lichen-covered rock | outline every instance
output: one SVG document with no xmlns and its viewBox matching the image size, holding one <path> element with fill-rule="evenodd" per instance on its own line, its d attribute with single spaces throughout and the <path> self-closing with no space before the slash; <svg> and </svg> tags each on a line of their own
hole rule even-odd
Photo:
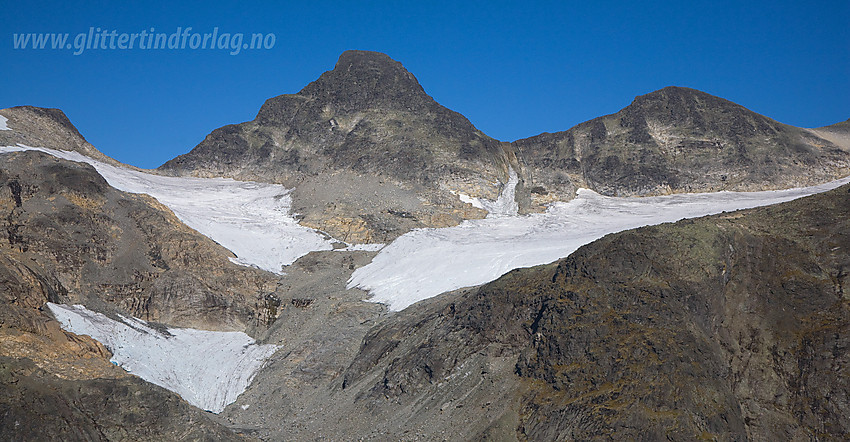
<svg viewBox="0 0 850 442">
<path fill-rule="evenodd" d="M 27 359 L 14 359 L 0 355 L 0 437 L 9 441 L 48 440 L 135 441 L 228 441 L 247 440 L 223 426 L 210 420 L 204 412 L 187 404 L 175 394 L 136 378 L 68 380 L 62 379 L 36 367 Z"/>
</svg>

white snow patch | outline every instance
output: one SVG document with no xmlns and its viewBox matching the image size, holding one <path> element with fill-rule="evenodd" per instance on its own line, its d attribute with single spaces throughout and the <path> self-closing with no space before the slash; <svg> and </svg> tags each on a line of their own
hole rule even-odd
<svg viewBox="0 0 850 442">
<path fill-rule="evenodd" d="M 0 147 L 0 153 L 27 150 L 38 150 L 64 159 L 91 164 L 113 187 L 126 192 L 148 194 L 172 210 L 182 222 L 230 250 L 239 258 L 231 260 L 239 264 L 256 267 L 276 273 L 282 273 L 282 267 L 291 264 L 300 257 L 312 251 L 332 250 L 331 241 L 314 230 L 300 225 L 290 214 L 291 203 L 290 190 L 275 184 L 237 181 L 223 178 L 190 178 L 161 176 L 109 165 L 90 158 L 76 152 L 63 151 L 19 145 Z"/>
<path fill-rule="evenodd" d="M 391 310 L 401 310 L 414 303 L 454 289 L 488 283 L 513 269 L 548 263 L 567 256 L 580 247 L 608 234 L 642 226 L 783 202 L 832 189 L 850 181 L 849 177 L 844 179 L 813 187 L 775 191 L 753 192 L 726 192 L 633 198 L 606 197 L 586 189 L 580 189 L 574 201 L 553 204 L 546 213 L 526 216 L 497 216 L 467 221 L 455 227 L 438 229 L 418 229 L 401 236 L 381 251 L 370 264 L 355 270 L 347 285 L 367 290 L 372 294 L 371 301 L 387 304 Z"/>
<path fill-rule="evenodd" d="M 516 172 L 511 168 L 509 168 L 509 180 L 502 189 L 498 197 L 495 201 L 480 199 L 478 201 L 482 208 L 488 211 L 488 218 L 495 217 L 516 216 L 518 212 L 518 205 L 515 199 L 515 189 L 519 181 Z"/>
<path fill-rule="evenodd" d="M 350 244 L 346 243 L 346 247 L 334 250 L 341 251 L 379 251 L 387 245 L 380 243 L 358 244 Z"/>
<path fill-rule="evenodd" d="M 518 176 L 512 168 L 509 168 L 509 181 L 505 184 L 496 200 L 489 200 L 470 196 L 459 192 L 451 191 L 453 194 L 457 195 L 462 202 L 469 204 L 476 208 L 483 209 L 488 211 L 488 217 L 511 216 L 517 215 L 518 211 L 518 205 L 515 200 L 515 189 L 519 181 Z"/>
<path fill-rule="evenodd" d="M 12 130 L 7 126 L 7 122 L 9 120 L 5 117 L 1 115 L 0 116 L 0 130 Z"/>
<path fill-rule="evenodd" d="M 486 209 L 479 198 L 469 196 L 461 193 L 456 193 L 461 201 L 468 204 L 471 204 L 473 207 L 481 209 Z"/>
<path fill-rule="evenodd" d="M 166 335 L 154 329 L 143 320 L 121 317 L 122 322 L 116 321 L 102 314 L 91 311 L 80 305 L 70 306 L 47 303 L 48 307 L 59 322 L 64 330 L 81 335 L 88 335 L 102 343 L 113 353 L 112 362 L 147 381 L 179 394 L 185 400 L 196 407 L 219 414 L 229 404 L 233 403 L 248 386 L 266 359 L 279 348 L 275 345 L 257 345 L 251 337 L 242 332 L 219 332 L 191 329 L 169 328 Z"/>
</svg>

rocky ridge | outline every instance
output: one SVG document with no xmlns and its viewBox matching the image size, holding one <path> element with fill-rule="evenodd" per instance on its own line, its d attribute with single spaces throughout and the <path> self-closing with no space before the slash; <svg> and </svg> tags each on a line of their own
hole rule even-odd
<svg viewBox="0 0 850 442">
<path fill-rule="evenodd" d="M 63 331 L 56 320 L 46 311 L 45 302 L 68 300 L 67 291 L 49 268 L 42 268 L 31 253 L 3 246 L 0 251 L 0 352 L 0 436 L 5 440 L 146 440 L 244 440 L 225 427 L 210 420 L 204 412 L 191 406 L 175 394 L 130 375 L 110 362 L 111 353 L 95 340 Z"/>
<path fill-rule="evenodd" d="M 269 273 L 229 262 L 230 252 L 181 223 L 169 210 L 148 196 L 128 194 L 115 190 L 90 165 L 61 160 L 39 152 L 30 151 L 3 155 L 6 161 L 0 172 L 0 210 L 6 213 L 0 224 L 6 233 L 2 247 L 24 254 L 64 287 L 60 302 L 77 303 L 107 309 L 111 306 L 140 319 L 186 327 L 241 331 L 250 327 L 264 327 L 275 319 L 268 315 L 263 296 L 274 291 L 279 277 Z"/>
<path fill-rule="evenodd" d="M 54 439 L 72 437 L 91 440 L 235 440 L 241 438 L 171 392 L 131 376 L 109 362 L 111 353 L 92 338 L 66 333 L 46 310 L 45 303 L 81 303 L 113 316 L 118 313 L 176 326 L 216 330 L 263 331 L 275 320 L 278 303 L 273 295 L 280 277 L 263 271 L 235 265 L 229 261 L 230 252 L 182 224 L 168 209 L 146 195 L 125 194 L 110 187 L 91 166 L 58 159 L 36 151 L 3 154 L 0 169 L 0 224 L 4 233 L 0 241 L 0 301 L 4 305 L 0 320 L 0 376 L 4 393 L 0 405 L 1 432 L 6 440 Z"/>
</svg>

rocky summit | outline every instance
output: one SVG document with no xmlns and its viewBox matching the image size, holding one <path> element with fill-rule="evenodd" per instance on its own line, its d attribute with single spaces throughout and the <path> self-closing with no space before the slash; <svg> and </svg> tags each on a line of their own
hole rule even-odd
<svg viewBox="0 0 850 442">
<path fill-rule="evenodd" d="M 90 145 L 61 110 L 25 106 L 0 110 L 0 438 L 5 440 L 843 440 L 850 433 L 850 298 L 846 270 L 850 267 L 850 184 L 836 183 L 794 196 L 823 192 L 768 206 L 588 237 L 550 264 L 516 270 L 417 302 L 399 312 L 366 300 L 373 296 L 351 283 L 353 274 L 391 255 L 384 252 L 397 246 L 403 253 L 419 253 L 412 228 L 455 226 L 477 258 L 439 268 L 441 273 L 471 273 L 472 267 L 498 258 L 474 240 L 473 232 L 514 232 L 489 244 L 520 256 L 523 237 L 557 229 L 578 232 L 594 220 L 594 211 L 640 218 L 639 196 L 724 190 L 757 191 L 821 184 L 850 175 L 850 121 L 814 129 L 791 128 L 726 100 L 693 89 L 670 87 L 635 98 L 626 108 L 563 131 L 511 142 L 496 141 L 478 130 L 463 116 L 440 106 L 401 64 L 378 52 L 345 51 L 334 68 L 295 94 L 269 98 L 254 120 L 217 129 L 193 149 L 150 172 L 124 166 Z M 213 413 L 199 410 L 173 391 L 178 370 L 214 397 L 221 390 L 234 391 Z M 218 333 L 213 344 L 187 338 L 186 345 L 224 347 L 228 336 L 239 336 L 233 361 L 220 348 L 166 355 L 156 349 L 175 349 L 182 338 Z M 144 377 L 157 370 L 122 370 L 129 354 L 176 369 L 163 375 L 170 382 Z M 209 378 L 193 379 L 198 364 L 225 360 L 248 385 L 233 390 L 234 380 L 205 365 Z M 440 239 L 423 262 L 442 262 L 459 236 L 428 229 Z M 104 342 L 70 331 L 74 321 L 102 334 L 121 329 L 122 335 Z M 210 207 L 198 204 L 198 188 L 219 187 Z M 687 203 L 692 194 L 663 198 L 654 208 Z M 230 180 L 188 180 L 185 177 L 228 177 L 255 182 L 239 183 L 239 198 Z M 398 271 L 382 275 L 385 286 L 401 292 Z M 261 359 L 242 358 L 257 343 L 272 355 Z M 585 210 L 584 224 L 565 217 L 573 209 Z M 548 247 L 554 237 L 542 235 L 530 247 Z M 199 218 L 198 208 L 232 206 Z M 252 373 L 238 371 L 244 361 L 260 368 Z M 168 180 L 178 180 L 164 193 L 153 191 Z M 498 211 L 487 200 L 498 200 L 511 210 Z M 266 190 L 256 201 L 247 192 Z M 278 229 L 268 234 L 269 215 Z M 541 223 L 510 224 L 527 218 Z M 363 243 L 389 243 L 384 249 Z"/>
<path fill-rule="evenodd" d="M 729 101 L 690 88 L 668 87 L 636 98 L 630 105 L 614 114 L 593 119 L 563 132 L 544 134 L 514 142 L 513 145 L 535 184 L 567 195 L 577 187 L 589 188 L 606 195 L 651 195 L 686 192 L 741 191 L 798 187 L 846 176 L 850 170 L 850 141 L 836 136 L 824 135 L 832 132 L 802 129 L 782 124 Z"/>
<path fill-rule="evenodd" d="M 462 203 L 452 191 L 495 199 L 501 182 L 507 182 L 509 166 L 516 168 L 517 162 L 505 145 L 481 133 L 465 117 L 442 106 L 427 95 L 414 76 L 399 63 L 382 54 L 364 51 L 347 51 L 341 55 L 335 67 L 294 95 L 283 95 L 267 100 L 253 121 L 218 128 L 190 152 L 166 163 L 158 169 L 166 173 L 230 177 L 280 183 L 294 188 L 295 211 L 303 215 L 302 224 L 318 228 L 346 241 L 386 242 L 415 227 L 440 227 L 457 224 L 464 219 L 484 217 L 485 212 Z"/>
</svg>

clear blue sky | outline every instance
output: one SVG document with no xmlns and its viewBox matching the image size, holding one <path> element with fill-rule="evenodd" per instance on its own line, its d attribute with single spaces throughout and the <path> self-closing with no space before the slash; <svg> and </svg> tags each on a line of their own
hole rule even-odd
<svg viewBox="0 0 850 442">
<path fill-rule="evenodd" d="M 300 3 L 222 2 L 147 2 L 123 7 L 116 2 L 4 1 L 0 9 L 3 26 L 0 38 L 0 108 L 26 104 L 62 108 L 87 139 L 104 152 L 124 162 L 143 167 L 155 167 L 174 156 L 187 152 L 218 126 L 252 120 L 265 99 L 284 93 L 295 93 L 326 70 L 332 69 L 340 53 L 348 48 L 381 51 L 403 63 L 438 102 L 461 113 L 488 135 L 506 141 L 567 129 L 580 122 L 621 109 L 636 96 L 670 85 L 689 86 L 725 98 L 782 122 L 803 127 L 822 126 L 850 119 L 850 2 L 843 0 L 814 2 L 785 1 L 545 2 L 403 2 L 313 1 Z M 93 26 L 128 34 L 151 28 L 168 33 L 189 25 L 194 32 L 273 33 L 276 38 L 272 50 L 244 50 L 236 56 L 225 50 L 89 50 L 75 57 L 72 50 L 13 50 L 13 34 L 38 32 L 79 34 Z"/>
</svg>

